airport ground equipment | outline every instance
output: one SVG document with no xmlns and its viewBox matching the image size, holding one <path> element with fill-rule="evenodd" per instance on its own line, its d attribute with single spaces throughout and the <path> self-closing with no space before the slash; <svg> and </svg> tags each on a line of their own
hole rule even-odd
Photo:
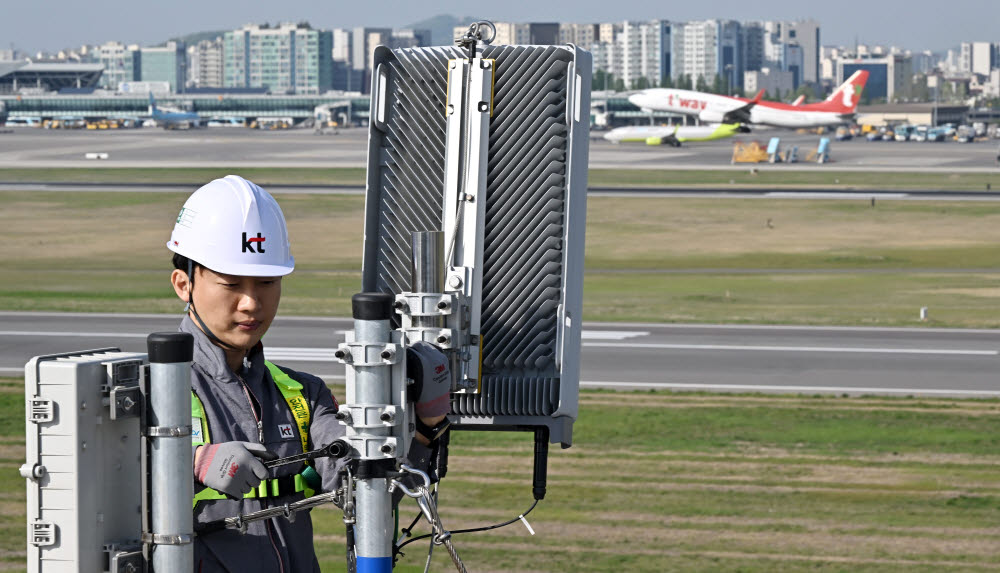
<svg viewBox="0 0 1000 573">
<path fill-rule="evenodd" d="M 768 154 L 764 147 L 757 141 L 752 141 L 747 143 L 741 142 L 734 143 L 734 149 L 731 164 L 742 163 L 760 163 L 768 160 Z"/>
<path fill-rule="evenodd" d="M 806 162 L 815 162 L 820 164 L 824 164 L 830 161 L 830 140 L 827 136 L 820 139 L 820 140 L 816 149 L 810 151 L 806 158 Z"/>
<path fill-rule="evenodd" d="M 780 151 L 780 138 L 776 137 L 771 137 L 768 143 L 767 149 L 768 161 L 771 163 L 779 163 L 782 159 Z"/>
</svg>

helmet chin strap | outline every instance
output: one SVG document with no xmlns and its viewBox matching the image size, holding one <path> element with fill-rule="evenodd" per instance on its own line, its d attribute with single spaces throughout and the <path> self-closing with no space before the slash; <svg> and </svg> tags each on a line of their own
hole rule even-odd
<svg viewBox="0 0 1000 573">
<path fill-rule="evenodd" d="M 188 258 L 189 295 L 189 300 L 185 308 L 185 313 L 190 310 L 201 329 L 213 343 L 225 349 L 233 351 L 241 351 L 242 349 L 233 346 L 223 341 L 217 337 L 205 323 L 199 314 L 194 304 L 193 297 L 194 276 L 193 269 L 193 261 Z"/>
</svg>

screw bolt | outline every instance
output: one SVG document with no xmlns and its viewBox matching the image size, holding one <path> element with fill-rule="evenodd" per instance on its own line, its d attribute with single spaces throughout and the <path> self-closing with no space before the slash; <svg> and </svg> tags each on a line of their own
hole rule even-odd
<svg viewBox="0 0 1000 573">
<path fill-rule="evenodd" d="M 390 444 L 386 444 L 382 446 L 381 445 L 380 451 L 385 454 L 390 454 L 393 452 L 393 448 Z"/>
<path fill-rule="evenodd" d="M 383 350 L 380 355 L 382 359 L 388 360 L 388 359 L 392 358 L 393 354 L 393 352 L 389 350 Z"/>
</svg>

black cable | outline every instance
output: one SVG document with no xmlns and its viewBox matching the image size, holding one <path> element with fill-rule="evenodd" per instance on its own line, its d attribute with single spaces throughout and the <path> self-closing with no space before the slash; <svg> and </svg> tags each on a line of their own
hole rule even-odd
<svg viewBox="0 0 1000 573">
<path fill-rule="evenodd" d="M 468 529 L 449 531 L 452 536 L 459 534 L 471 533 L 491 530 L 506 526 L 516 522 L 529 514 L 537 505 L 539 501 L 536 499 L 528 510 L 516 517 L 503 523 L 483 527 Z M 398 550 L 410 543 L 430 537 L 434 536 L 434 532 L 416 537 L 412 538 L 401 544 L 396 548 Z"/>
</svg>

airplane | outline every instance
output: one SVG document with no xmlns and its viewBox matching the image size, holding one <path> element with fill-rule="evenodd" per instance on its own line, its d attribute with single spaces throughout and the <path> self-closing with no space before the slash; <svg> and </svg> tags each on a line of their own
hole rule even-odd
<svg viewBox="0 0 1000 573">
<path fill-rule="evenodd" d="M 699 126 L 630 126 L 615 128 L 603 136 L 606 140 L 616 143 L 641 141 L 649 145 L 668 144 L 679 148 L 682 143 L 692 141 L 709 141 L 731 137 L 737 133 L 747 133 L 751 130 L 745 126 L 737 123 L 735 124 L 719 124 Z"/>
<path fill-rule="evenodd" d="M 185 129 L 202 127 L 202 122 L 200 116 L 196 113 L 190 112 L 168 111 L 163 111 L 158 108 L 152 93 L 149 93 L 149 114 L 152 120 L 154 120 L 157 126 L 167 129 Z"/>
<path fill-rule="evenodd" d="M 863 70 L 854 73 L 824 101 L 812 104 L 797 105 L 776 102 L 762 101 L 763 89 L 752 99 L 711 94 L 687 90 L 660 88 L 645 90 L 629 97 L 629 101 L 645 110 L 663 111 L 696 116 L 701 122 L 729 124 L 738 123 L 764 125 L 786 128 L 833 126 L 852 120 L 869 74 Z"/>
</svg>

